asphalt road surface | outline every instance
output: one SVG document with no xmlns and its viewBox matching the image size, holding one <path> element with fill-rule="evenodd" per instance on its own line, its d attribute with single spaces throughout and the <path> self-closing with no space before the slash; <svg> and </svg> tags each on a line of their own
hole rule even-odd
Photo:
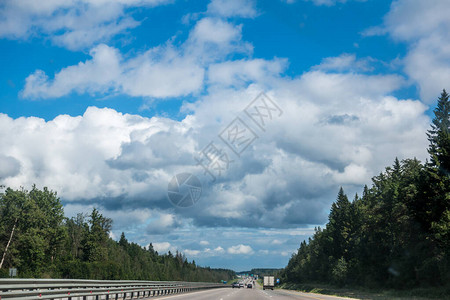
<svg viewBox="0 0 450 300">
<path fill-rule="evenodd" d="M 191 300 L 336 300 L 351 299 L 349 298 L 345 298 L 298 292 L 281 290 L 263 290 L 259 288 L 248 289 L 246 288 L 235 289 L 227 288 L 221 288 L 217 289 L 209 290 L 178 295 L 157 297 L 156 299 Z"/>
</svg>

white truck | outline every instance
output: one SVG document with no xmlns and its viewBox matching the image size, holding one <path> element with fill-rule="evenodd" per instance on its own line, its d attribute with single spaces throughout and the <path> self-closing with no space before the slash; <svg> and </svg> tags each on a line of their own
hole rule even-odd
<svg viewBox="0 0 450 300">
<path fill-rule="evenodd" d="M 274 286 L 274 276 L 264 276 L 263 279 L 263 290 L 268 289 L 269 289 L 273 290 Z"/>
</svg>

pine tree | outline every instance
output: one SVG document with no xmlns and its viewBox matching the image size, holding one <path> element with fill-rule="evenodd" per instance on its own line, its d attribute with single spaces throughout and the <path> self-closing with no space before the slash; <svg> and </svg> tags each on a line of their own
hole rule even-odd
<svg viewBox="0 0 450 300">
<path fill-rule="evenodd" d="M 339 259 L 343 256 L 347 256 L 348 250 L 348 244 L 350 231 L 351 211 L 351 204 L 342 187 L 341 187 L 338 193 L 337 200 L 332 205 L 329 217 L 329 222 L 326 228 L 330 235 L 332 239 L 332 253 L 335 259 Z"/>
<path fill-rule="evenodd" d="M 429 229 L 432 223 L 439 222 L 445 211 L 450 209 L 450 107 L 449 94 L 443 90 L 434 111 L 434 117 L 432 121 L 431 128 L 427 134 L 429 142 L 429 146 L 428 151 L 430 155 L 430 161 L 427 166 L 427 173 L 425 185 L 424 198 L 428 200 L 425 206 L 425 210 L 429 216 L 425 223 Z"/>
<path fill-rule="evenodd" d="M 122 232 L 121 235 L 119 242 L 119 245 L 125 249 L 126 249 L 126 248 L 128 244 L 128 242 L 125 236 L 124 232 Z"/>
<path fill-rule="evenodd" d="M 448 176 L 450 173 L 450 106 L 449 95 L 444 89 L 440 96 L 436 107 L 434 111 L 435 116 L 432 121 L 431 128 L 427 134 L 430 144 L 428 150 L 430 156 L 431 164 L 437 168 L 441 172 Z"/>
</svg>

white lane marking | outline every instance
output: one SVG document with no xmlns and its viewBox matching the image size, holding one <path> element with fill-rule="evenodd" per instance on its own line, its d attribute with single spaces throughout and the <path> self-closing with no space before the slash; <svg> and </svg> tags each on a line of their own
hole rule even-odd
<svg viewBox="0 0 450 300">
<path fill-rule="evenodd" d="M 182 297 L 187 295 L 191 295 L 196 294 L 194 295 L 201 294 L 209 292 L 216 292 L 222 290 L 222 288 L 219 289 L 211 290 L 200 291 L 196 292 L 190 292 L 176 295 L 170 296 L 165 296 L 155 298 L 157 299 L 169 299 Z"/>
</svg>

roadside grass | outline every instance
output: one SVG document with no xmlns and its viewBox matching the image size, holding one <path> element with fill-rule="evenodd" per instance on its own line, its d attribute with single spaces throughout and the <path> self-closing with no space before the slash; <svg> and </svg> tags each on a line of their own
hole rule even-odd
<svg viewBox="0 0 450 300">
<path fill-rule="evenodd" d="M 447 300 L 445 299 L 450 299 L 450 286 L 435 288 L 419 288 L 407 290 L 393 290 L 389 289 L 385 290 L 378 289 L 376 290 L 360 288 L 361 287 L 338 287 L 330 285 L 320 284 L 293 284 L 285 283 L 280 286 L 280 288 L 291 290 L 295 290 L 304 292 L 345 297 L 360 299 L 387 300 L 415 300 L 438 299 Z"/>
</svg>

